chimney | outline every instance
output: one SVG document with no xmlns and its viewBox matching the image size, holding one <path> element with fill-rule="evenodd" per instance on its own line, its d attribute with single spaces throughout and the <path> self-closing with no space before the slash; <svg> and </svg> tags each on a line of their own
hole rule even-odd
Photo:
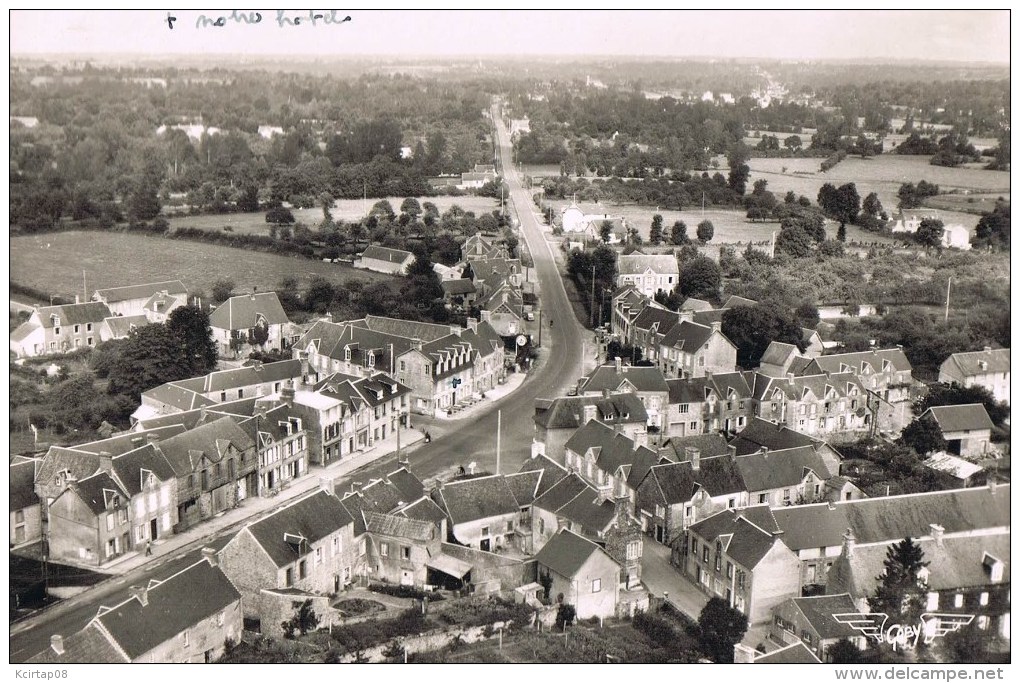
<svg viewBox="0 0 1020 683">
<path fill-rule="evenodd" d="M 535 458 L 539 456 L 544 456 L 546 453 L 546 446 L 544 442 L 533 439 L 531 447 L 531 458 Z"/>
<path fill-rule="evenodd" d="M 99 470 L 106 472 L 112 472 L 112 454 L 105 451 L 99 452 Z"/>
<path fill-rule="evenodd" d="M 792 372 L 787 372 L 787 379 L 790 384 L 794 384 L 795 378 L 795 374 Z"/>
<path fill-rule="evenodd" d="M 713 330 L 721 332 L 721 326 L 722 322 L 720 321 L 711 321 L 710 325 Z"/>
<path fill-rule="evenodd" d="M 611 393 L 609 389 L 605 388 L 604 387 L 601 391 L 602 398 L 607 399 L 611 396 Z M 580 387 L 579 389 L 579 394 L 580 392 Z"/>
<path fill-rule="evenodd" d="M 979 369 L 983 371 L 987 371 L 988 365 L 987 361 L 983 360 L 979 360 L 978 363 Z"/>
<path fill-rule="evenodd" d="M 202 557 L 205 560 L 213 567 L 218 566 L 218 558 L 217 553 L 214 548 L 207 547 L 203 547 L 201 551 Z"/>
<path fill-rule="evenodd" d="M 484 309 L 480 311 L 480 316 L 481 322 L 491 322 L 491 312 Z"/>
<path fill-rule="evenodd" d="M 731 462 L 735 462 L 737 455 L 736 450 L 737 452 L 736 446 L 731 444 L 732 445 L 728 445 L 728 455 Z"/>
<path fill-rule="evenodd" d="M 324 476 L 319 476 L 319 487 L 320 491 L 325 492 L 331 494 L 334 492 L 334 481 L 332 477 Z"/>
<path fill-rule="evenodd" d="M 146 441 L 151 444 L 159 443 L 160 439 L 160 436 L 156 431 L 146 432 Z"/>
<path fill-rule="evenodd" d="M 148 605 L 147 587 L 134 585 L 129 587 L 129 592 L 131 596 L 139 601 L 143 607 Z"/>
<path fill-rule="evenodd" d="M 615 369 L 615 373 L 620 374 L 622 370 L 622 359 L 618 356 L 614 358 Z"/>
<path fill-rule="evenodd" d="M 694 312 L 691 310 L 684 310 L 679 312 L 679 319 L 682 323 L 684 321 L 689 322 L 693 322 L 693 316 Z"/>
<path fill-rule="evenodd" d="M 583 406 L 583 424 L 587 424 L 587 423 L 596 418 L 596 413 L 597 409 L 594 403 L 590 403 Z"/>
<path fill-rule="evenodd" d="M 477 464 L 474 460 L 467 465 L 467 472 L 472 475 L 475 474 Z"/>
<path fill-rule="evenodd" d="M 300 351 L 298 356 L 300 361 L 301 372 L 302 378 L 302 382 L 306 381 L 306 379 L 310 373 L 309 356 L 308 352 L 304 351 Z"/>
<path fill-rule="evenodd" d="M 57 634 L 53 634 L 50 638 L 50 645 L 53 651 L 58 655 L 63 655 L 65 651 L 64 646 L 62 635 Z"/>
<path fill-rule="evenodd" d="M 704 375 L 707 380 L 711 380 L 713 375 L 713 371 L 707 369 L 704 371 Z"/>
<path fill-rule="evenodd" d="M 943 543 L 944 527 L 936 523 L 929 524 L 932 538 L 935 542 L 937 547 L 943 547 Z"/>
<path fill-rule="evenodd" d="M 987 484 L 988 484 L 989 495 L 995 495 L 997 486 L 997 484 L 994 473 L 989 476 Z"/>
<path fill-rule="evenodd" d="M 760 453 L 762 454 L 763 458 L 767 460 L 769 452 L 769 448 L 765 446 L 761 446 L 760 449 Z"/>
<path fill-rule="evenodd" d="M 323 318 L 325 322 L 329 323 L 333 323 L 333 317 L 331 312 L 327 312 Z"/>
<path fill-rule="evenodd" d="M 601 505 L 612 497 L 612 487 L 611 483 L 606 485 L 600 486 L 597 489 L 597 504 Z"/>
<path fill-rule="evenodd" d="M 647 431 L 641 431 L 636 433 L 633 438 L 634 446 L 634 450 L 636 450 L 640 447 L 644 446 L 647 447 L 648 443 L 648 436 Z M 623 427 L 617 423 L 618 426 Z"/>
<path fill-rule="evenodd" d="M 832 511 L 836 510 L 836 504 L 835 502 L 830 500 L 829 502 L 828 500 L 827 506 L 828 510 Z"/>
<path fill-rule="evenodd" d="M 688 446 L 684 448 L 685 455 L 687 459 L 691 464 L 692 470 L 696 471 L 700 471 L 700 449 Z"/>
<path fill-rule="evenodd" d="M 411 345 L 412 349 L 420 352 L 422 349 L 422 340 L 418 338 L 413 338 Z"/>
<path fill-rule="evenodd" d="M 293 406 L 295 395 L 294 383 L 292 379 L 287 379 L 281 391 L 281 399 L 286 406 L 291 407 Z"/>
<path fill-rule="evenodd" d="M 852 558 L 854 555 L 855 541 L 855 537 L 852 529 L 848 528 L 843 536 L 843 553 L 848 558 Z"/>
<path fill-rule="evenodd" d="M 992 350 L 993 349 L 989 346 L 985 346 L 984 345 L 983 350 L 986 353 L 990 353 Z"/>
</svg>

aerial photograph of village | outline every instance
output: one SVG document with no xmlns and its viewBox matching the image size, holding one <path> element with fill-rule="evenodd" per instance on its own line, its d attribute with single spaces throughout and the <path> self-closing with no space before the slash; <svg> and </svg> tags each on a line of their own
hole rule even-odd
<svg viewBox="0 0 1020 683">
<path fill-rule="evenodd" d="M 9 674 L 61 678 L 81 664 L 822 664 L 844 677 L 917 678 L 951 667 L 1001 681 L 1011 662 L 1010 629 L 1010 11 L 180 10 L 9 12 Z"/>
</svg>

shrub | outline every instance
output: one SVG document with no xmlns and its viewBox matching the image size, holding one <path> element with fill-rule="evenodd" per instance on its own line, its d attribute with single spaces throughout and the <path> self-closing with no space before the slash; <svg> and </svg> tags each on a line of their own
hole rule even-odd
<svg viewBox="0 0 1020 683">
<path fill-rule="evenodd" d="M 430 602 L 437 602 L 445 598 L 439 593 L 428 592 L 413 586 L 384 584 L 376 583 L 369 586 L 370 591 L 381 593 L 395 597 L 402 598 L 407 598 L 420 600 L 427 597 Z"/>
</svg>

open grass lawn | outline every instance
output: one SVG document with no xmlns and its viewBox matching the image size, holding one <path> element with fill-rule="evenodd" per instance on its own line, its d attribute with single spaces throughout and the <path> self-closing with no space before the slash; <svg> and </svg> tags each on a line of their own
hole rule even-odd
<svg viewBox="0 0 1020 683">
<path fill-rule="evenodd" d="M 222 231 L 225 225 L 231 227 L 234 232 L 241 234 L 255 234 L 268 235 L 270 226 L 265 222 L 265 211 L 253 213 L 236 213 L 173 217 L 167 219 L 172 228 L 196 228 L 205 230 Z M 443 213 L 455 204 L 467 211 L 473 212 L 477 215 L 490 212 L 499 208 L 499 199 L 466 195 L 461 197 L 443 196 L 418 198 L 419 203 L 430 201 Z M 344 199 L 334 202 L 332 213 L 334 220 L 357 221 L 364 217 L 374 204 L 382 200 L 369 198 L 368 201 Z M 322 208 L 310 208 L 293 210 L 296 221 L 301 222 L 311 227 L 317 226 L 323 219 Z M 404 197 L 388 197 L 395 212 L 399 214 Z"/>
<path fill-rule="evenodd" d="M 924 202 L 925 206 L 948 212 L 956 212 L 980 214 L 994 210 L 995 204 L 1000 197 L 1009 203 L 1010 199 L 1010 191 L 1000 193 L 978 194 L 946 194 L 928 198 Z"/>
<path fill-rule="evenodd" d="M 10 241 L 10 280 L 54 294 L 69 295 L 82 294 L 82 271 L 86 271 L 86 281 L 90 295 L 97 288 L 121 286 L 179 278 L 191 290 L 210 292 L 214 281 L 227 278 L 235 282 L 237 291 L 251 291 L 255 285 L 262 291 L 272 290 L 285 276 L 296 276 L 302 286 L 313 275 L 320 275 L 333 282 L 340 282 L 350 279 L 398 284 L 399 279 L 388 275 L 298 257 L 263 253 L 241 249 L 137 234 L 71 231 L 67 232 L 13 237 Z"/>
<path fill-rule="evenodd" d="M 837 185 L 854 182 L 862 199 L 872 191 L 876 192 L 885 209 L 892 215 L 898 202 L 897 193 L 901 184 L 908 182 L 916 183 L 923 179 L 936 184 L 944 191 L 954 189 L 993 194 L 1009 193 L 1009 172 L 983 170 L 979 168 L 949 168 L 929 165 L 930 157 L 885 154 L 867 159 L 849 157 L 824 174 L 819 171 L 820 159 L 775 159 L 753 158 L 748 163 L 751 169 L 749 187 L 758 179 L 768 180 L 768 189 L 780 197 L 791 190 L 816 202 L 818 191 L 825 182 Z M 979 219 L 979 215 L 945 210 L 942 217 L 945 222 L 962 224 L 972 232 Z"/>
</svg>

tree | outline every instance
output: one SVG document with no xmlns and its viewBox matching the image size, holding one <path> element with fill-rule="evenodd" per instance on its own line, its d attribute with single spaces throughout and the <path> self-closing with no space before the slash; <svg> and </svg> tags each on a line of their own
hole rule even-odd
<svg viewBox="0 0 1020 683">
<path fill-rule="evenodd" d="M 792 226 L 782 228 L 776 239 L 775 249 L 777 253 L 783 253 L 795 258 L 801 258 L 811 255 L 814 245 L 812 238 L 800 225 L 790 225 Z"/>
<path fill-rule="evenodd" d="M 254 346 L 263 347 L 268 340 L 269 336 L 268 326 L 260 324 L 253 327 L 250 331 L 248 337 L 248 343 Z"/>
<path fill-rule="evenodd" d="M 802 327 L 813 329 L 819 324 L 820 320 L 819 312 L 817 306 L 811 301 L 804 301 L 794 310 L 794 315 Z"/>
<path fill-rule="evenodd" d="M 143 178 L 137 181 L 134 189 L 128 198 L 128 215 L 131 220 L 148 221 L 158 216 L 161 210 L 161 203 L 157 192 L 159 184 L 151 184 L 147 179 Z"/>
<path fill-rule="evenodd" d="M 653 217 L 650 229 L 649 238 L 649 242 L 653 245 L 659 245 L 664 241 L 663 218 L 661 214 L 655 214 Z"/>
<path fill-rule="evenodd" d="M 845 223 L 840 223 L 837 233 L 836 238 L 838 242 L 843 243 L 846 241 L 846 237 L 847 235 Z"/>
<path fill-rule="evenodd" d="M 931 416 L 917 417 L 903 429 L 899 438 L 899 442 L 912 448 L 920 455 L 925 456 L 933 452 L 946 450 L 947 444 L 938 425 Z"/>
<path fill-rule="evenodd" d="M 714 227 L 711 221 L 706 219 L 700 222 L 697 227 L 696 234 L 699 241 L 703 243 L 709 242 L 714 237 Z"/>
<path fill-rule="evenodd" d="M 924 180 L 921 180 L 916 187 L 913 183 L 905 183 L 900 186 L 897 194 L 900 208 L 907 209 L 920 207 L 923 203 L 924 199 L 931 196 L 936 196 L 939 192 L 939 185 L 931 184 Z"/>
<path fill-rule="evenodd" d="M 605 220 L 607 221 L 602 221 L 599 227 L 599 235 L 604 244 L 608 244 L 611 240 L 613 227 L 611 221 Z"/>
<path fill-rule="evenodd" d="M 558 629 L 565 632 L 566 626 L 571 625 L 576 617 L 576 608 L 572 605 L 561 602 L 557 611 L 555 624 Z"/>
<path fill-rule="evenodd" d="M 730 149 L 728 156 L 728 161 L 730 172 L 727 180 L 729 188 L 739 195 L 743 195 L 746 190 L 746 183 L 750 176 L 750 169 L 746 162 L 750 157 L 750 150 L 742 143 L 738 143 Z"/>
<path fill-rule="evenodd" d="M 784 144 L 788 149 L 795 150 L 802 148 L 802 140 L 799 136 L 795 135 L 790 135 L 784 140 Z"/>
<path fill-rule="evenodd" d="M 726 311 L 723 316 L 722 325 L 722 332 L 737 348 L 737 363 L 745 369 L 751 369 L 757 366 L 768 345 L 773 341 L 777 341 L 795 345 L 803 352 L 804 346 L 800 325 L 794 316 L 771 303 L 759 303 L 753 306 L 737 306 Z"/>
<path fill-rule="evenodd" d="M 687 225 L 682 221 L 677 221 L 673 224 L 670 235 L 670 240 L 673 245 L 681 246 L 688 243 L 689 239 L 687 235 Z"/>
<path fill-rule="evenodd" d="M 191 376 L 204 375 L 216 369 L 218 353 L 207 312 L 191 305 L 178 308 L 172 311 L 167 320 L 166 327 L 178 341 L 181 349 L 182 363 L 186 363 Z"/>
<path fill-rule="evenodd" d="M 707 256 L 700 255 L 684 266 L 679 277 L 678 289 L 680 294 L 686 297 L 696 297 L 716 301 L 719 297 L 719 288 L 721 284 L 721 272 L 717 263 Z"/>
<path fill-rule="evenodd" d="M 286 638 L 292 639 L 297 631 L 303 636 L 317 627 L 319 623 L 319 619 L 313 608 L 311 599 L 306 599 L 297 607 L 294 615 L 290 620 L 286 620 L 280 623 Z"/>
<path fill-rule="evenodd" d="M 233 294 L 234 289 L 236 285 L 232 280 L 224 279 L 214 281 L 211 291 L 214 301 L 221 303 L 230 298 Z"/>
<path fill-rule="evenodd" d="M 135 398 L 145 391 L 165 383 L 192 377 L 190 361 L 185 357 L 180 341 L 166 325 L 149 325 L 132 330 L 121 350 L 119 357 L 111 364 L 109 371 L 108 393 L 121 394 Z"/>
<path fill-rule="evenodd" d="M 394 219 L 396 215 L 391 204 L 388 200 L 380 200 L 373 205 L 369 212 L 369 216 L 374 216 L 389 220 Z"/>
<path fill-rule="evenodd" d="M 926 249 L 933 248 L 941 248 L 944 230 L 944 225 L 942 221 L 935 218 L 928 217 L 922 219 L 915 236 L 919 244 L 923 245 Z"/>
<path fill-rule="evenodd" d="M 874 217 L 878 217 L 885 212 L 876 192 L 872 192 L 867 195 L 863 201 L 862 208 L 863 213 Z"/>
<path fill-rule="evenodd" d="M 295 218 L 291 210 L 282 206 L 277 206 L 267 210 L 265 219 L 267 223 L 278 225 L 291 224 L 295 223 Z"/>
<path fill-rule="evenodd" d="M 863 656 L 861 650 L 852 642 L 847 638 L 842 638 L 828 648 L 827 653 L 827 658 L 829 663 L 838 664 L 858 664 L 863 662 Z"/>
<path fill-rule="evenodd" d="M 412 197 L 405 198 L 400 207 L 401 213 L 411 216 L 412 218 L 416 218 L 422 214 L 422 207 L 416 198 Z"/>
<path fill-rule="evenodd" d="M 698 632 L 702 650 L 716 663 L 733 663 L 734 646 L 741 641 L 748 628 L 748 622 L 746 616 L 736 609 L 729 606 L 726 601 L 718 597 L 712 597 L 706 604 L 699 615 L 698 622 Z"/>
<path fill-rule="evenodd" d="M 998 201 L 992 212 L 983 214 L 976 227 L 972 244 L 976 247 L 988 246 L 993 248 L 1009 250 L 1010 246 L 1010 205 L 1002 201 Z"/>
<path fill-rule="evenodd" d="M 844 184 L 837 189 L 831 183 L 825 183 L 819 191 L 818 196 L 818 203 L 826 215 L 838 221 L 842 227 L 847 223 L 855 222 L 860 212 L 861 205 L 860 198 L 854 183 Z"/>
<path fill-rule="evenodd" d="M 951 663 L 962 664 L 980 664 L 989 662 L 987 649 L 988 635 L 978 627 L 977 622 L 972 622 L 958 630 L 947 634 L 942 643 Z"/>
<path fill-rule="evenodd" d="M 883 573 L 877 577 L 878 585 L 873 596 L 866 598 L 871 612 L 884 613 L 896 618 L 898 622 L 908 624 L 916 623 L 922 611 L 924 590 L 919 575 L 920 571 L 930 563 L 925 562 L 923 549 L 908 536 L 901 541 L 890 546 L 887 550 Z"/>
</svg>

